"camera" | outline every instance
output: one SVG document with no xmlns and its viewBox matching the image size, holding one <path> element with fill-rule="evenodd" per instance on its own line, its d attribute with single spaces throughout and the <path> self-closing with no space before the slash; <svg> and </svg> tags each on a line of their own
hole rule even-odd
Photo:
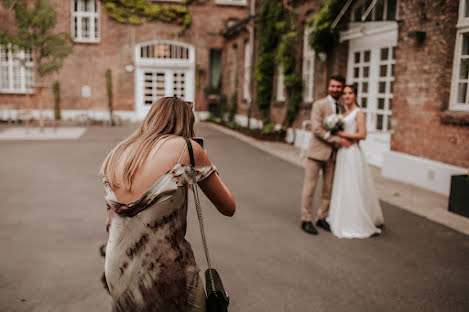
<svg viewBox="0 0 469 312">
<path fill-rule="evenodd" d="M 192 140 L 196 141 L 203 149 L 204 147 L 204 138 L 202 137 L 193 137 Z"/>
</svg>

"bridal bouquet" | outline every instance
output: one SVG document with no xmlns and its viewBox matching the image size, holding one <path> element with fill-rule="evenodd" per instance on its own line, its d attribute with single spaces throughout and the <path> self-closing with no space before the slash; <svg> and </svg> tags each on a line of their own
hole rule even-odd
<svg viewBox="0 0 469 312">
<path fill-rule="evenodd" d="M 332 114 L 334 115 L 330 115 L 325 118 L 324 121 L 323 127 L 327 130 L 333 132 L 335 132 L 339 130 L 343 130 L 344 122 L 343 116 L 340 114 Z"/>
</svg>

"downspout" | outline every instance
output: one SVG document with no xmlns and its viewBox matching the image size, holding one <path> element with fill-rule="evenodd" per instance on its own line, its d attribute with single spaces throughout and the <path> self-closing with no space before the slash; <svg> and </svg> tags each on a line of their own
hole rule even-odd
<svg viewBox="0 0 469 312">
<path fill-rule="evenodd" d="M 250 88 L 251 96 L 249 100 L 248 109 L 248 113 L 247 128 L 250 129 L 250 122 L 251 118 L 252 104 L 254 96 L 254 76 L 255 54 L 255 41 L 254 43 L 255 37 L 255 1 L 257 0 L 251 0 L 250 3 L 250 19 L 251 17 L 250 24 L 251 24 L 249 28 L 249 39 L 251 51 L 251 70 L 250 68 L 251 73 Z"/>
</svg>

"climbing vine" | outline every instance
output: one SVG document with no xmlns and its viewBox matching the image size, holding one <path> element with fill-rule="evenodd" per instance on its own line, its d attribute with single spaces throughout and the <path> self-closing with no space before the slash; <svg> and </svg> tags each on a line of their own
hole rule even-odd
<svg viewBox="0 0 469 312">
<path fill-rule="evenodd" d="M 281 64 L 284 76 L 284 84 L 287 92 L 288 100 L 286 117 L 284 121 L 284 126 L 288 127 L 292 125 L 299 111 L 300 105 L 303 99 L 303 81 L 297 65 L 298 52 L 301 47 L 301 36 L 297 30 L 296 19 L 293 13 L 289 12 L 284 25 L 284 31 L 277 49 L 276 60 L 278 64 Z"/>
<path fill-rule="evenodd" d="M 268 1 L 263 1 L 259 12 L 258 21 L 259 25 L 258 30 L 259 45 L 258 52 L 258 60 L 255 66 L 254 76 L 257 82 L 257 90 L 256 103 L 261 113 L 262 113 L 265 118 L 269 109 L 273 91 L 273 80 L 275 68 L 275 51 L 278 45 L 280 38 L 280 25 L 283 18 L 284 9 L 281 0 L 272 0 Z"/>
<path fill-rule="evenodd" d="M 123 24 L 141 24 L 145 22 L 161 21 L 167 23 L 174 23 L 181 26 L 181 32 L 183 32 L 191 26 L 191 15 L 189 14 L 188 7 L 194 0 L 185 0 L 182 5 L 154 4 L 147 0 L 101 0 L 104 4 L 105 10 L 109 17 Z"/>
<path fill-rule="evenodd" d="M 255 78 L 258 83 L 257 94 L 257 105 L 266 118 L 266 111 L 270 108 L 270 104 L 273 92 L 273 79 L 276 65 L 281 64 L 284 75 L 284 82 L 288 96 L 287 109 L 284 126 L 291 126 L 298 113 L 302 99 L 303 82 L 297 60 L 301 46 L 301 36 L 297 29 L 298 16 L 284 8 L 282 1 L 273 0 L 263 2 L 259 15 L 259 44 L 258 61 L 256 65 Z"/>
<path fill-rule="evenodd" d="M 313 27 L 308 39 L 310 45 L 317 53 L 322 52 L 327 53 L 337 41 L 338 35 L 337 27 L 333 30 L 331 30 L 331 26 L 335 19 L 338 15 L 344 4 L 344 1 L 338 0 L 325 0 L 325 1 L 321 8 L 317 13 L 312 15 L 307 21 L 308 26 Z"/>
</svg>

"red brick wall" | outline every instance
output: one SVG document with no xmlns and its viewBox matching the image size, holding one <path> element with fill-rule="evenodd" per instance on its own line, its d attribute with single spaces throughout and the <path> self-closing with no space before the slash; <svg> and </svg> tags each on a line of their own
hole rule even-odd
<svg viewBox="0 0 469 312">
<path fill-rule="evenodd" d="M 200 84 L 196 94 L 196 110 L 207 110 L 207 104 L 203 90 L 208 84 L 209 74 L 209 49 L 223 47 L 223 38 L 219 33 L 228 19 L 235 17 L 239 18 L 245 16 L 248 11 L 248 7 L 216 5 L 214 0 L 210 0 L 204 3 L 195 2 L 188 7 L 192 18 L 192 26 L 182 35 L 178 35 L 181 26 L 159 22 L 147 23 L 143 25 L 127 25 L 121 24 L 108 18 L 101 4 L 101 37 L 99 43 L 75 43 L 73 47 L 73 53 L 65 59 L 64 64 L 58 75 L 54 74 L 42 80 L 44 84 L 52 86 L 54 80 L 59 79 L 61 88 L 61 109 L 95 109 L 102 110 L 107 108 L 106 80 L 105 75 L 107 69 L 111 69 L 112 73 L 114 107 L 118 110 L 135 110 L 134 72 L 129 73 L 124 70 L 126 65 L 134 65 L 134 46 L 141 42 L 153 40 L 175 40 L 190 44 L 195 47 L 196 65 L 200 70 Z M 49 0 L 57 14 L 56 32 L 71 32 L 71 14 L 70 1 L 56 0 Z M 0 108 L 12 107 L 19 108 L 26 106 L 26 95 L 6 95 L 0 94 Z M 46 107 L 53 108 L 52 89 L 44 91 L 42 99 Z M 81 88 L 85 85 L 91 86 L 91 98 L 85 98 L 81 97 Z M 0 13 L 1 20 L 5 20 L 4 14 Z"/>
<path fill-rule="evenodd" d="M 456 35 L 456 25 L 458 18 L 458 12 L 459 0 L 447 1 L 441 5 L 436 1 L 412 0 L 414 1 L 400 1 L 399 14 L 400 19 L 396 58 L 393 110 L 392 117 L 394 121 L 394 132 L 391 139 L 391 149 L 396 151 L 464 167 L 469 167 L 469 127 L 441 123 L 440 116 L 448 110 Z M 423 31 L 427 34 L 425 41 L 419 44 L 416 40 L 408 37 L 409 31 Z"/>
</svg>

